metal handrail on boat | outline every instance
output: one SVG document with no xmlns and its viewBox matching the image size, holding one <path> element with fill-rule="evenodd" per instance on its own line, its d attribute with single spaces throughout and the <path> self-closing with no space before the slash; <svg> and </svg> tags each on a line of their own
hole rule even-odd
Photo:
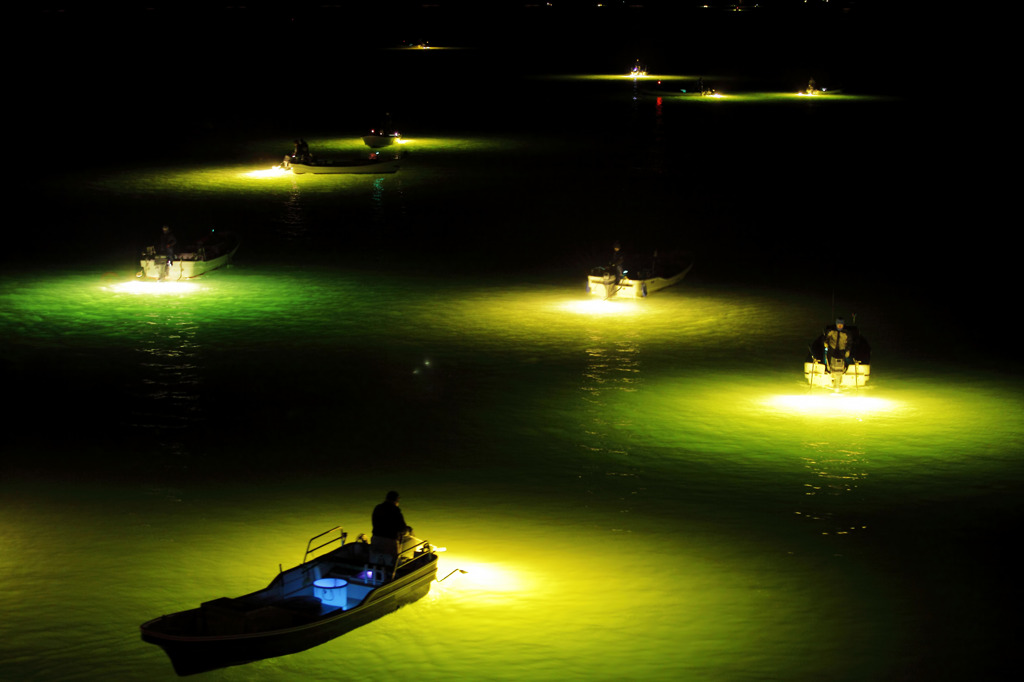
<svg viewBox="0 0 1024 682">
<path fill-rule="evenodd" d="M 306 551 L 302 561 L 302 565 L 306 563 L 311 553 L 315 552 L 336 542 L 340 542 L 339 546 L 344 545 L 347 538 L 347 533 L 343 530 L 341 526 L 336 526 L 313 537 L 308 541 Z M 339 536 L 326 541 L 316 547 L 312 547 L 313 543 L 319 539 L 334 532 L 339 530 Z"/>
<path fill-rule="evenodd" d="M 405 560 L 406 562 L 411 561 L 416 558 L 416 552 L 422 548 L 423 553 L 432 553 L 432 547 L 428 541 L 421 541 L 415 545 L 398 553 L 396 557 L 396 569 L 402 562 L 402 558 L 409 553 L 409 556 Z"/>
</svg>

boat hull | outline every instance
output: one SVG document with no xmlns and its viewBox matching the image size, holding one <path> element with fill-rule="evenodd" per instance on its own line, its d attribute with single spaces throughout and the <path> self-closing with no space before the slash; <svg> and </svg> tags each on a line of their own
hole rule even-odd
<svg viewBox="0 0 1024 682">
<path fill-rule="evenodd" d="M 374 148 L 381 148 L 394 145 L 401 137 L 401 135 L 396 134 L 392 135 L 367 135 L 362 137 L 362 141 L 369 147 Z"/>
<path fill-rule="evenodd" d="M 860 335 L 858 328 L 854 325 L 846 325 L 843 330 L 846 346 L 844 351 L 837 352 L 826 347 L 826 334 L 838 334 L 834 326 L 827 327 L 825 332 L 808 345 L 809 352 L 804 361 L 804 377 L 809 386 L 834 389 L 865 387 L 870 378 L 871 347 L 867 339 Z"/>
<path fill-rule="evenodd" d="M 592 295 L 607 299 L 612 297 L 631 298 L 643 298 L 655 292 L 672 286 L 683 280 L 692 267 L 692 262 L 690 265 L 672 275 L 663 277 L 659 276 L 642 279 L 631 279 L 623 276 L 616 284 L 614 275 L 607 273 L 598 275 L 592 274 L 587 277 L 587 291 Z"/>
<path fill-rule="evenodd" d="M 312 164 L 291 163 L 290 168 L 294 174 L 372 174 L 395 173 L 399 168 L 399 161 L 395 159 L 381 161 L 365 160 Z"/>
<path fill-rule="evenodd" d="M 160 646 L 169 657 L 177 674 L 184 676 L 269 658 L 292 654 L 318 646 L 420 599 L 428 594 L 432 582 L 436 579 L 437 557 L 433 555 L 423 561 L 421 566 L 374 589 L 357 605 L 345 610 L 320 605 L 318 613 L 292 614 L 291 619 L 297 622 L 285 627 L 257 632 L 230 632 L 226 634 L 186 634 L 173 632 L 180 627 L 167 622 L 171 619 L 202 619 L 202 608 L 154 619 L 141 626 L 141 640 Z M 289 617 L 269 612 L 274 605 L 249 612 L 254 625 L 246 625 L 240 629 L 259 628 L 259 618 Z M 305 591 L 307 599 L 314 591 L 310 584 Z"/>
<path fill-rule="evenodd" d="M 140 260 L 141 271 L 137 275 L 142 278 L 166 281 L 175 281 L 191 279 L 228 265 L 233 258 L 239 247 L 239 242 L 234 239 L 230 243 L 225 245 L 215 257 L 207 258 L 204 254 L 196 252 L 180 253 L 169 265 L 166 256 L 157 256 L 150 253 L 143 256 Z"/>
<path fill-rule="evenodd" d="M 805 380 L 810 386 L 831 389 L 864 387 L 870 378 L 870 365 L 859 363 L 848 365 L 843 373 L 826 371 L 826 365 L 820 362 L 804 362 L 804 369 Z"/>
</svg>

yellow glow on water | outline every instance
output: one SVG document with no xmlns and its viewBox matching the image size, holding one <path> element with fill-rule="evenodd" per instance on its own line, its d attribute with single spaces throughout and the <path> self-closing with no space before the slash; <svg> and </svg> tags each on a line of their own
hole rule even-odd
<svg viewBox="0 0 1024 682">
<path fill-rule="evenodd" d="M 582 283 L 546 288 L 503 288 L 499 290 L 483 290 L 476 296 L 450 296 L 446 308 L 444 329 L 458 329 L 459 336 L 472 335 L 489 344 L 516 339 L 529 340 L 529 344 L 562 349 L 575 347 L 596 332 L 608 332 L 610 338 L 621 339 L 625 332 L 640 334 L 645 343 L 671 343 L 691 347 L 709 344 L 724 347 L 740 343 L 734 330 L 738 320 L 752 319 L 764 314 L 765 307 L 754 297 L 744 300 L 728 296 L 714 296 L 695 291 L 684 282 L 643 299 L 603 299 L 584 293 Z M 425 321 L 436 320 L 437 316 L 424 314 Z M 800 373 L 803 367 L 798 362 L 793 371 Z M 420 315 L 419 308 L 413 308 L 409 314 Z"/>
<path fill-rule="evenodd" d="M 205 288 L 195 282 L 164 282 L 144 280 L 136 280 L 102 287 L 103 289 L 120 293 L 155 296 L 160 295 L 180 295 L 195 292 Z"/>
<path fill-rule="evenodd" d="M 579 315 L 593 316 L 616 315 L 635 315 L 642 311 L 637 300 L 588 298 L 584 300 L 574 300 L 557 304 L 558 308 L 564 311 Z"/>
<path fill-rule="evenodd" d="M 471 47 L 449 46 L 439 46 L 427 44 L 417 44 L 411 45 L 386 48 L 384 49 L 391 51 L 409 51 L 413 52 L 430 51 L 459 51 L 476 49 Z"/>
<path fill-rule="evenodd" d="M 896 411 L 900 406 L 896 401 L 847 393 L 821 392 L 801 395 L 782 395 L 769 397 L 763 401 L 765 405 L 780 411 L 803 415 L 826 414 L 849 414 L 853 415 Z"/>
<path fill-rule="evenodd" d="M 335 192 L 340 188 L 362 188 L 379 180 L 378 176 L 359 174 L 295 174 L 280 167 L 281 159 L 291 149 L 279 140 L 269 141 L 252 141 L 249 151 L 258 161 L 171 167 L 136 168 L 90 176 L 82 181 L 91 188 L 111 195 L 224 194 L 263 194 L 269 190 L 293 191 L 297 187 L 310 192 Z M 435 154 L 454 155 L 471 154 L 476 155 L 515 150 L 529 146 L 526 140 L 497 136 L 474 137 L 406 137 L 399 141 L 403 149 L 415 149 L 415 157 L 402 156 L 401 177 L 408 178 L 421 168 L 431 166 Z M 313 139 L 307 140 L 315 153 L 322 158 L 360 158 L 369 154 L 369 150 L 357 135 L 343 138 Z M 394 182 L 389 176 L 384 182 Z"/>
<path fill-rule="evenodd" d="M 293 175 L 290 171 L 285 169 L 280 166 L 275 166 L 275 167 L 268 169 L 255 170 L 243 173 L 244 177 L 260 179 L 280 177 L 286 175 Z"/>
<path fill-rule="evenodd" d="M 531 589 L 531 584 L 522 574 L 505 565 L 482 561 L 476 562 L 469 562 L 459 561 L 458 568 L 465 571 L 464 575 L 456 574 L 450 577 L 447 582 L 457 581 L 461 590 L 473 589 L 488 593 L 522 592 Z M 440 579 L 445 576 L 439 575 Z"/>
<path fill-rule="evenodd" d="M 731 103 L 791 103 L 802 100 L 845 102 L 862 101 L 879 101 L 887 99 L 883 97 L 834 93 L 810 96 L 803 93 L 775 92 L 730 92 L 723 98 Z M 721 92 L 711 96 L 701 96 L 699 92 L 674 92 L 669 91 L 663 94 L 671 101 L 696 101 L 714 99 L 723 99 Z"/>
<path fill-rule="evenodd" d="M 661 75 L 648 73 L 643 75 L 635 75 L 631 73 L 624 74 L 581 74 L 567 75 L 547 76 L 544 78 L 555 80 L 605 81 L 616 81 L 655 80 L 692 80 L 696 81 L 697 76 L 677 75 Z"/>
</svg>

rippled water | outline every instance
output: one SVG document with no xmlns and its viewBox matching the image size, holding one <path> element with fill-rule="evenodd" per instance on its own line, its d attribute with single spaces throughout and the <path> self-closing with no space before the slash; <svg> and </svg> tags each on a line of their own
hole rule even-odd
<svg viewBox="0 0 1024 682">
<path fill-rule="evenodd" d="M 307 653 L 211 674 L 216 679 L 308 677 L 334 679 L 340 666 L 451 679 L 655 678 L 898 678 L 933 669 L 935 637 L 955 639 L 960 650 L 988 651 L 970 616 L 987 597 L 988 549 L 975 543 L 1018 504 L 1021 397 L 1018 387 L 966 371 L 923 377 L 882 360 L 871 389 L 841 396 L 809 393 L 799 380 L 800 349 L 792 346 L 816 305 L 771 292 L 753 294 L 689 282 L 641 301 L 589 301 L 579 286 L 437 281 L 394 273 L 373 289 L 360 290 L 356 277 L 327 269 L 252 270 L 241 257 L 238 266 L 204 279 L 195 291 L 162 295 L 120 292 L 102 277 L 41 274 L 4 282 L 5 326 L 17 330 L 15 352 L 55 357 L 16 414 L 61 414 L 52 431 L 17 436 L 15 475 L 5 477 L 4 572 L 20 587 L 5 594 L 10 651 L 22 652 L 4 665 L 20 679 L 162 678 L 172 674 L 160 651 L 137 640 L 137 623 L 159 613 L 259 587 L 282 565 L 297 563 L 305 538 L 338 523 L 355 532 L 366 531 L 368 511 L 387 487 L 402 489 L 407 515 L 420 534 L 449 547 L 439 571 L 469 570 L 435 586 L 427 600 Z M 757 358 L 734 332 L 767 317 L 778 321 Z M 46 643 L 57 628 L 70 628 L 57 652 Z"/>
<path fill-rule="evenodd" d="M 1014 593 L 1007 543 L 1020 518 L 1022 395 L 1012 361 L 978 350 L 978 281 L 925 278 L 938 248 L 917 233 L 929 191 L 907 191 L 903 177 L 933 177 L 928 146 L 912 134 L 915 109 L 907 101 L 855 94 L 812 103 L 721 75 L 737 96 L 713 104 L 678 93 L 695 75 L 677 66 L 674 90 L 641 87 L 601 73 L 516 75 L 496 50 L 388 54 L 380 68 L 401 68 L 404 114 L 414 121 L 402 170 L 388 177 L 299 176 L 270 173 L 292 135 L 304 134 L 316 151 L 338 155 L 361 151 L 350 120 L 316 117 L 321 130 L 299 133 L 272 117 L 222 133 L 214 148 L 150 151 L 153 156 L 25 180 L 23 244 L 0 275 L 0 345 L 8 404 L 0 506 L 0 680 L 172 679 L 165 654 L 137 637 L 140 622 L 214 598 L 253 591 L 301 559 L 306 539 L 334 525 L 365 533 L 373 505 L 393 487 L 418 535 L 447 548 L 438 575 L 463 568 L 417 603 L 308 652 L 204 674 L 205 679 L 320 679 L 667 680 L 966 679 L 998 670 L 1010 635 L 998 606 Z M 593 301 L 583 290 L 583 275 L 615 238 L 640 248 L 669 244 L 695 250 L 698 264 L 682 284 L 639 301 Z M 133 285 L 136 251 L 167 221 L 183 236 L 213 227 L 243 235 L 235 265 L 183 287 Z M 872 386 L 840 395 L 807 389 L 800 373 L 806 345 L 834 314 L 852 314 L 873 347 Z M 259 72 L 252 69 L 216 103 L 220 126 Z M 337 82 L 317 69 L 312 84 Z"/>
</svg>

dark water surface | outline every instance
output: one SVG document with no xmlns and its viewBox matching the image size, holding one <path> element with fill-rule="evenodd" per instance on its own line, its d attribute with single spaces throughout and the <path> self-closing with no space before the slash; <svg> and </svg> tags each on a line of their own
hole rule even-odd
<svg viewBox="0 0 1024 682">
<path fill-rule="evenodd" d="M 0 281 L 0 346 L 9 403 L 0 484 L 0 680 L 173 679 L 164 653 L 138 640 L 138 624 L 156 615 L 265 586 L 279 568 L 299 562 L 306 538 L 335 525 L 366 533 L 370 508 L 394 487 L 417 534 L 447 548 L 439 573 L 465 568 L 419 603 L 308 652 L 202 675 L 210 679 L 668 680 L 981 679 L 1002 668 L 1011 633 L 1003 614 L 1016 591 L 1007 544 L 1020 521 L 1022 400 L 1015 361 L 991 349 L 978 332 L 987 307 L 1010 297 L 989 285 L 1007 262 L 962 228 L 953 243 L 936 239 L 936 226 L 956 224 L 971 177 L 951 177 L 946 154 L 919 130 L 923 103 L 879 76 L 906 52 L 892 37 L 898 27 L 866 14 L 692 14 L 683 33 L 650 13 L 577 21 L 512 12 L 500 29 L 480 15 L 419 15 L 371 37 L 335 9 L 291 13 L 176 15 L 45 14 L 33 20 L 65 41 L 64 64 L 47 85 L 21 74 L 29 102 L 20 121 L 49 159 L 75 159 L 11 180 L 12 243 Z M 166 222 L 184 239 L 213 227 L 242 234 L 236 263 L 185 288 L 120 286 L 135 279 L 136 255 Z M 582 277 L 616 239 L 631 250 L 687 248 L 698 264 L 682 284 L 639 301 L 590 301 Z M 800 372 L 806 345 L 835 314 L 852 315 L 874 347 L 872 387 L 843 395 L 807 391 Z M 322 156 L 363 153 L 358 136 L 388 110 L 408 140 L 402 170 L 389 176 L 298 176 L 268 172 L 300 135 Z M 794 95 L 812 71 L 819 84 L 837 83 L 843 93 L 810 100 Z M 725 96 L 714 101 L 691 94 L 700 75 Z M 641 57 L 653 76 L 637 83 L 622 76 Z M 431 50 L 389 49 L 426 38 Z M 51 115 L 57 101 L 70 104 L 60 124 Z"/>
</svg>

